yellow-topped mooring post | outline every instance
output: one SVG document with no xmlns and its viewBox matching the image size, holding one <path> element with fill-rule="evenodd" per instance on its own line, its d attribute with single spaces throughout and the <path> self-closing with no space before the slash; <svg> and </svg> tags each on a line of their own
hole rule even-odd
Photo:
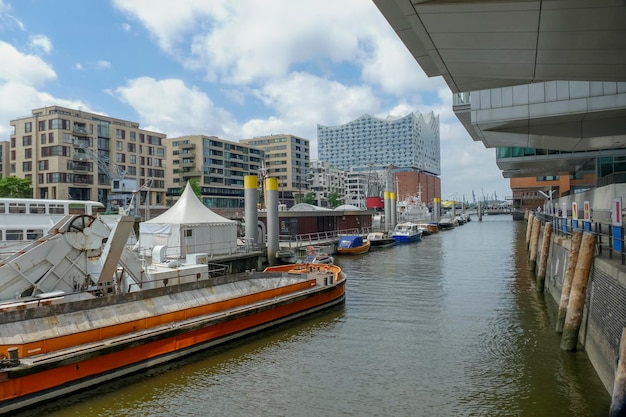
<svg viewBox="0 0 626 417">
<path fill-rule="evenodd" d="M 530 269 L 534 272 L 536 268 L 536 263 L 538 251 L 540 233 L 541 229 L 541 222 L 538 218 L 534 218 L 533 221 L 531 240 L 530 247 Z"/>
<path fill-rule="evenodd" d="M 266 178 L 265 182 L 267 195 L 267 243 L 267 256 L 269 265 L 275 265 L 277 262 L 276 256 L 279 250 L 279 234 L 278 195 L 278 182 L 277 178 Z"/>
<path fill-rule="evenodd" d="M 249 249 L 257 247 L 258 243 L 258 194 L 257 183 L 258 179 L 256 175 L 248 175 L 244 177 L 244 195 L 245 217 L 245 238 L 246 248 Z"/>
<path fill-rule="evenodd" d="M 536 282 L 537 284 L 536 290 L 542 292 L 544 291 L 546 271 L 547 267 L 547 263 L 549 255 L 551 241 L 552 237 L 553 225 L 551 222 L 547 222 L 544 227 L 544 231 L 542 245 L 541 254 L 537 276 Z"/>
<path fill-rule="evenodd" d="M 562 333 L 567 310 L 573 278 L 576 267 L 578 257 L 583 233 L 583 229 L 575 229 L 572 236 L 567 264 L 564 276 L 562 289 L 556 322 L 556 333 Z"/>
<path fill-rule="evenodd" d="M 588 232 L 584 232 L 580 246 L 580 250 L 573 279 L 560 346 L 562 350 L 569 351 L 576 351 L 579 330 L 581 325 L 587 286 L 590 272 L 595 252 L 596 235 Z"/>
<path fill-rule="evenodd" d="M 619 351 L 619 358 L 615 375 L 611 404 L 609 413 L 609 417 L 621 417 L 626 416 L 626 328 L 623 328 Z"/>
</svg>

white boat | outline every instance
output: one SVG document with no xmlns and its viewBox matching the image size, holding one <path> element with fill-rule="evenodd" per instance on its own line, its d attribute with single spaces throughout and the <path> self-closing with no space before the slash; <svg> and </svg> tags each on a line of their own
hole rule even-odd
<svg viewBox="0 0 626 417">
<path fill-rule="evenodd" d="M 422 201 L 421 194 L 421 187 L 416 195 L 409 196 L 401 201 L 397 202 L 397 210 L 398 220 L 402 222 L 411 221 L 422 221 L 430 219 L 430 213 L 426 204 Z"/>
<path fill-rule="evenodd" d="M 98 202 L 90 201 L 16 198 L 0 198 L 0 259 L 20 250 L 31 242 L 40 239 L 58 223 L 67 216 L 74 215 L 92 216 L 98 209 L 104 209 L 104 205 Z"/>
<path fill-rule="evenodd" d="M 418 223 L 406 222 L 397 224 L 392 234 L 392 236 L 397 243 L 408 243 L 415 242 L 421 240 L 423 232 Z"/>
<path fill-rule="evenodd" d="M 385 232 L 372 232 L 368 234 L 367 239 L 370 243 L 372 248 L 377 248 L 389 246 L 395 244 L 395 239 Z"/>
</svg>

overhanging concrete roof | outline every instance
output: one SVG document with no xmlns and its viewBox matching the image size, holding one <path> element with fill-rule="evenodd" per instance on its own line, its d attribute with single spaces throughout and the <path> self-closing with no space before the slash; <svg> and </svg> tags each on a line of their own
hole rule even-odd
<svg viewBox="0 0 626 417">
<path fill-rule="evenodd" d="M 376 5 L 427 75 L 443 77 L 453 93 L 461 93 L 515 86 L 530 85 L 548 81 L 626 81 L 626 0 L 534 0 L 520 1 L 470 0 L 466 1 L 442 0 L 373 0 Z M 560 114 L 530 115 L 486 122 L 479 117 L 472 100 L 471 113 L 469 103 L 455 107 L 455 112 L 474 140 L 481 140 L 486 147 L 511 146 L 576 151 L 626 148 L 625 108 L 619 104 L 609 109 L 594 110 L 589 108 L 566 111 Z M 589 164 L 578 153 L 575 158 L 553 156 L 550 161 L 530 158 L 509 158 L 497 161 L 505 177 L 542 175 L 547 170 L 573 171 Z"/>
<path fill-rule="evenodd" d="M 376 5 L 428 76 L 443 76 L 452 92 L 464 92 L 553 80 L 626 81 L 626 2 L 622 0 L 577 0 L 477 1 L 373 0 Z"/>
</svg>

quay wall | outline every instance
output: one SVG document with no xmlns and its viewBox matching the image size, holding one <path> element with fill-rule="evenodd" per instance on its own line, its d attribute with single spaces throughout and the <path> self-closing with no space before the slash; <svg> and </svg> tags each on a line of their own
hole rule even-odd
<svg viewBox="0 0 626 417">
<path fill-rule="evenodd" d="M 584 350 L 608 392 L 612 394 L 619 353 L 622 330 L 626 325 L 626 267 L 621 265 L 619 256 L 611 260 L 606 254 L 602 257 L 595 255 L 590 274 L 586 293 L 583 319 L 579 333 L 579 346 Z M 552 235 L 546 271 L 544 292 L 552 297 L 558 306 L 560 300 L 571 244 L 571 236 L 563 235 Z M 539 241 L 543 241 L 543 225 Z"/>
</svg>

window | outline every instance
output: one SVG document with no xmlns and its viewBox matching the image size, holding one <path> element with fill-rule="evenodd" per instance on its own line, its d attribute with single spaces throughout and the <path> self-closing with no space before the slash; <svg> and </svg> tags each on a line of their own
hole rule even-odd
<svg viewBox="0 0 626 417">
<path fill-rule="evenodd" d="M 41 131 L 46 130 L 46 122 L 44 121 L 39 121 L 39 130 Z"/>
<path fill-rule="evenodd" d="M 127 145 L 127 152 L 136 152 L 136 145 L 137 144 L 128 142 Z"/>
<path fill-rule="evenodd" d="M 22 171 L 24 172 L 28 172 L 32 171 L 32 161 L 26 161 L 22 163 Z"/>
<path fill-rule="evenodd" d="M 121 129 L 116 129 L 116 138 L 119 139 L 125 139 L 125 130 Z"/>
<path fill-rule="evenodd" d="M 29 133 L 32 132 L 32 122 L 26 122 L 24 126 L 24 129 L 25 133 Z"/>
<path fill-rule="evenodd" d="M 130 139 L 131 141 L 135 141 L 136 139 L 136 132 L 130 132 Z"/>
<path fill-rule="evenodd" d="M 48 143 L 54 143 L 54 132 L 50 132 L 48 135 Z"/>
<path fill-rule="evenodd" d="M 32 157 L 32 148 L 27 148 L 25 149 L 24 150 L 24 158 L 27 159 L 31 159 Z"/>
<path fill-rule="evenodd" d="M 123 142 L 121 141 L 116 141 L 116 150 L 119 151 L 123 151 Z"/>
<path fill-rule="evenodd" d="M 47 142 L 47 136 L 44 132 L 43 134 L 42 132 L 40 142 L 42 144 L 46 144 Z"/>
<path fill-rule="evenodd" d="M 48 170 L 48 160 L 42 160 L 38 162 L 38 170 L 42 171 L 44 170 Z"/>
<path fill-rule="evenodd" d="M 26 136 L 23 136 L 23 146 L 31 146 L 32 144 L 32 136 L 30 135 Z"/>
</svg>

